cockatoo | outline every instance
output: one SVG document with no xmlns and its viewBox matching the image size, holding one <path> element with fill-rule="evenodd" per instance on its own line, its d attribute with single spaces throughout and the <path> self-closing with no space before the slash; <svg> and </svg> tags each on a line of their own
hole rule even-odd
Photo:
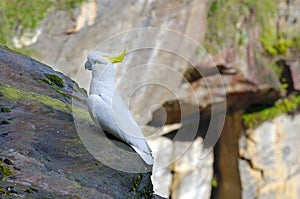
<svg viewBox="0 0 300 199">
<path fill-rule="evenodd" d="M 84 68 L 92 71 L 92 77 L 89 94 L 87 101 L 87 103 L 90 115 L 94 122 L 98 125 L 105 131 L 117 137 L 132 147 L 148 165 L 153 165 L 153 158 L 151 154 L 151 150 L 146 141 L 144 135 L 117 91 L 114 80 L 114 64 L 122 61 L 125 55 L 125 49 L 121 55 L 113 57 L 107 54 L 97 51 L 91 52 L 88 56 Z"/>
</svg>

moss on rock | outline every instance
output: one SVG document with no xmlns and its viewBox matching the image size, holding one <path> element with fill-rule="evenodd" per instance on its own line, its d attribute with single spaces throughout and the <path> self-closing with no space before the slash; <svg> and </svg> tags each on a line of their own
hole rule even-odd
<svg viewBox="0 0 300 199">
<path fill-rule="evenodd" d="M 52 86 L 55 84 L 50 80 L 48 78 L 44 78 L 40 80 Z"/>
<path fill-rule="evenodd" d="M 0 124 L 0 125 L 5 124 L 7 125 L 12 123 L 11 122 L 11 121 L 7 119 L 5 119 L 1 121 Z"/>
<path fill-rule="evenodd" d="M 70 95 L 69 95 L 60 89 L 65 87 L 65 85 L 63 81 L 60 77 L 53 74 L 45 74 L 48 78 L 38 79 L 34 79 L 39 82 L 44 82 L 51 86 L 56 92 L 64 96 L 65 97 L 71 98 L 70 97 Z M 49 78 L 50 76 L 52 78 Z M 57 88 L 58 86 L 59 88 Z"/>
<path fill-rule="evenodd" d="M 46 82 L 51 85 L 52 85 L 52 83 L 56 85 L 61 88 L 64 88 L 65 86 L 63 79 L 58 76 L 59 75 L 51 74 L 44 74 L 46 75 L 48 79 L 45 80 L 45 79 L 42 80 Z"/>
<path fill-rule="evenodd" d="M 2 108 L 1 106 L 1 112 L 2 112 L 6 113 L 11 112 L 11 108 L 3 106 Z"/>
<path fill-rule="evenodd" d="M 223 0 L 212 0 L 208 2 L 207 25 L 208 29 L 206 35 L 210 48 L 207 49 L 216 48 L 217 50 L 220 46 L 222 48 L 230 45 L 234 43 L 245 44 L 244 40 L 246 40 L 247 36 L 246 30 L 252 27 L 257 24 L 262 29 L 266 29 L 272 31 L 275 29 L 269 27 L 271 22 L 278 11 L 278 6 L 276 1 L 263 0 L 259 1 L 245 0 L 233 0 L 229 1 Z M 232 12 L 228 12 L 229 9 Z"/>
<path fill-rule="evenodd" d="M 283 114 L 289 113 L 297 109 L 300 105 L 300 95 L 296 95 L 298 96 L 292 96 L 288 99 L 283 99 L 276 102 L 274 106 L 263 109 L 259 111 L 252 112 L 244 114 L 243 117 L 243 121 L 246 125 L 246 126 L 250 128 L 254 128 L 265 121 L 271 120 L 280 115 Z"/>
<path fill-rule="evenodd" d="M 13 169 L 12 171 L 9 166 L 5 165 L 1 160 L 0 162 L 0 177 L 1 181 L 5 181 L 7 177 L 14 175 Z"/>
<path fill-rule="evenodd" d="M 78 107 L 71 107 L 71 105 L 64 102 L 58 99 L 53 98 L 48 96 L 36 93 L 30 92 L 25 91 L 8 85 L 0 85 L 0 95 L 13 100 L 31 100 L 35 102 L 49 106 L 57 110 L 71 114 L 72 114 L 72 111 L 78 118 L 86 120 L 91 120 L 88 111 L 82 108 Z"/>
<path fill-rule="evenodd" d="M 7 196 L 8 192 L 7 191 L 4 187 L 0 186 L 0 196 L 4 197 Z"/>
<path fill-rule="evenodd" d="M 131 188 L 132 193 L 133 191 L 134 198 L 152 198 L 153 192 L 153 187 L 151 183 L 150 176 L 149 174 L 144 174 L 143 173 L 136 175 L 133 179 L 133 185 Z"/>
<path fill-rule="evenodd" d="M 65 97 L 70 98 L 70 95 L 69 95 L 63 91 L 57 88 L 55 88 L 55 91 L 60 94 L 64 96 Z"/>
</svg>

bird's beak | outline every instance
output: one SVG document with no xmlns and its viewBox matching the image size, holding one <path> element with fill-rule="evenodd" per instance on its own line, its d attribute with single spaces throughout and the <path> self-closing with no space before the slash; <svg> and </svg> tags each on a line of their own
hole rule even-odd
<svg viewBox="0 0 300 199">
<path fill-rule="evenodd" d="M 85 65 L 85 69 L 92 70 L 92 64 L 88 61 L 86 61 Z"/>
<path fill-rule="evenodd" d="M 105 58 L 111 62 L 112 63 L 117 63 L 122 62 L 124 58 L 126 53 L 126 49 L 124 49 L 120 55 L 114 56 L 113 57 L 103 56 Z"/>
</svg>

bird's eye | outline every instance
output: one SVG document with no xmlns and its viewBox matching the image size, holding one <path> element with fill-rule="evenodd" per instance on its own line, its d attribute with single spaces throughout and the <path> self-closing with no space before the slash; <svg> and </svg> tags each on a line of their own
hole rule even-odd
<svg viewBox="0 0 300 199">
<path fill-rule="evenodd" d="M 93 60 L 92 64 L 96 64 L 98 62 L 94 61 Z"/>
</svg>

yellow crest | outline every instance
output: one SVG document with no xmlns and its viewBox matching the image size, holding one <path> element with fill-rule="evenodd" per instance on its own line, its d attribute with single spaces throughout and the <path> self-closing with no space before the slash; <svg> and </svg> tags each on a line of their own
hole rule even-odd
<svg viewBox="0 0 300 199">
<path fill-rule="evenodd" d="M 126 53 L 126 49 L 124 49 L 120 55 L 115 56 L 111 57 L 105 56 L 103 57 L 107 59 L 112 63 L 117 63 L 122 62 L 124 58 Z"/>
</svg>

